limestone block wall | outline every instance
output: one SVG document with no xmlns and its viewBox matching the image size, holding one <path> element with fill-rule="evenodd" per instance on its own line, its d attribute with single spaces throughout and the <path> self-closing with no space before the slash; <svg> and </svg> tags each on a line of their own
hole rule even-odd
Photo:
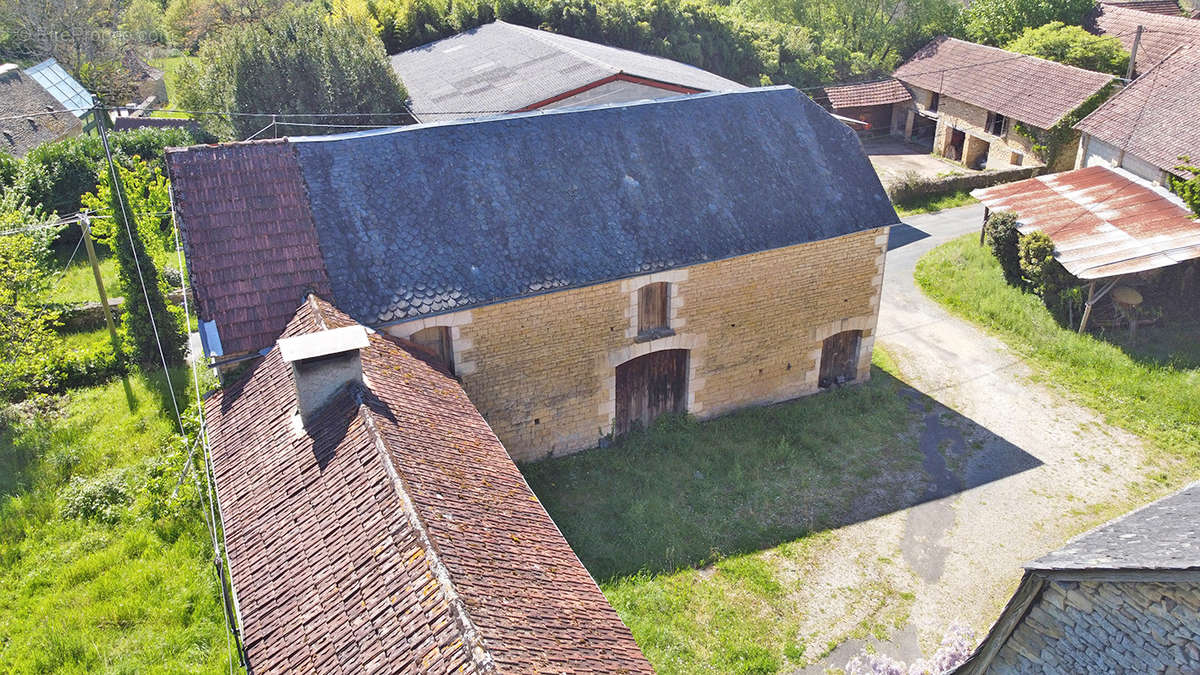
<svg viewBox="0 0 1200 675">
<path fill-rule="evenodd" d="M 442 325 L 450 328 L 456 372 L 469 396 L 516 460 L 531 460 L 592 448 L 613 431 L 617 366 L 633 358 L 665 349 L 688 349 L 687 412 L 702 419 L 748 405 L 776 402 L 816 392 L 822 340 L 842 330 L 862 330 L 858 359 L 858 379 L 867 379 L 878 311 L 888 228 L 880 228 L 851 235 L 653 274 L 515 300 L 389 326 L 387 331 L 402 338 L 428 326 Z M 647 283 L 668 282 L 670 291 L 670 327 L 674 334 L 642 341 L 637 334 L 638 290 Z"/>
<path fill-rule="evenodd" d="M 1200 672 L 1200 581 L 1151 582 L 1147 581 L 1049 581 L 1038 598 L 991 662 L 988 672 L 996 674 L 1103 673 L 1179 674 Z"/>
<path fill-rule="evenodd" d="M 1003 136 L 995 136 L 986 131 L 989 111 L 954 98 L 946 96 L 941 96 L 938 109 L 939 119 L 934 141 L 935 152 L 944 156 L 949 145 L 952 129 L 959 129 L 967 134 L 990 144 L 987 153 L 986 169 L 1003 169 L 1013 166 L 1013 153 L 1020 153 L 1023 157 L 1022 165 L 1037 165 L 1043 163 L 1034 151 L 1032 140 L 1016 131 L 1014 127 L 1016 120 L 1010 120 Z"/>
</svg>

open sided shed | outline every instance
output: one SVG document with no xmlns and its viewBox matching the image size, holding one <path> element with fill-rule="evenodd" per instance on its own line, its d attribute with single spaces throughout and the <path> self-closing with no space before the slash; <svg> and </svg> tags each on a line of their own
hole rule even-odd
<svg viewBox="0 0 1200 675">
<path fill-rule="evenodd" d="M 1123 276 L 1169 266 L 1200 257 L 1200 223 L 1177 196 L 1120 168 L 1095 166 L 972 191 L 973 195 L 991 211 L 1011 211 L 1016 214 L 1020 232 L 1044 231 L 1055 244 L 1054 257 L 1076 278 L 1089 282 L 1089 297 L 1080 331 L 1085 327 L 1091 307 Z M 1097 280 L 1108 281 L 1097 296 L 1095 288 Z"/>
</svg>

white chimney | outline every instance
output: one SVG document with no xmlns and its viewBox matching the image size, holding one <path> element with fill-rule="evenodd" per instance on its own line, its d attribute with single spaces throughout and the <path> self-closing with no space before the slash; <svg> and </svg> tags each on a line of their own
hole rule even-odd
<svg viewBox="0 0 1200 675">
<path fill-rule="evenodd" d="M 291 364 L 300 415 L 306 427 L 314 414 L 320 410 L 336 393 L 349 383 L 362 383 L 362 368 L 360 350 L 369 344 L 367 332 L 362 325 L 354 325 L 277 340 L 283 362 Z"/>
</svg>

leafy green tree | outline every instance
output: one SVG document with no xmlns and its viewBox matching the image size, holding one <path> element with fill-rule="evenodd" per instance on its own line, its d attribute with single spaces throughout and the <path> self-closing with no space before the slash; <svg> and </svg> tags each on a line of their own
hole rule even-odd
<svg viewBox="0 0 1200 675">
<path fill-rule="evenodd" d="M 0 361 L 0 400 L 17 400 L 31 391 L 50 390 L 56 384 L 55 361 L 57 339 L 53 329 L 57 314 L 42 304 L 40 298 L 49 281 L 49 243 L 57 233 L 54 228 L 0 235 L 0 351 L 5 355 Z M 43 222 L 48 218 L 44 212 L 28 205 L 28 201 L 9 190 L 0 201 L 0 232 L 24 229 L 30 224 Z"/>
<path fill-rule="evenodd" d="M 1175 169 L 1191 174 L 1191 177 L 1186 179 L 1171 175 L 1168 180 L 1170 189 L 1177 195 L 1181 197 L 1196 216 L 1200 219 L 1200 166 L 1191 165 L 1189 156 L 1184 156 L 1179 159 L 1184 163 Z"/>
<path fill-rule="evenodd" d="M 1007 282 L 1015 286 L 1022 286 L 1024 282 L 1022 276 L 1019 247 L 1020 235 L 1016 215 L 1010 211 L 1004 211 L 991 214 L 985 223 L 984 228 L 985 242 L 999 263 Z"/>
<path fill-rule="evenodd" d="M 965 35 L 972 41 L 997 46 L 1009 43 L 1018 38 L 1025 29 L 1037 27 L 1056 21 L 1071 25 L 1080 25 L 1084 17 L 1095 5 L 1095 0 L 973 0 L 963 12 Z"/>
<path fill-rule="evenodd" d="M 1058 20 L 1036 28 L 1026 28 L 1019 38 L 1007 44 L 1005 50 L 1026 54 L 1093 71 L 1122 76 L 1126 73 L 1130 56 L 1118 40 L 1110 36 L 1093 35 L 1080 27 L 1067 25 Z"/>
<path fill-rule="evenodd" d="M 174 241 L 171 227 L 169 189 L 168 181 L 159 168 L 135 157 L 128 167 L 121 164 L 116 165 L 125 191 L 126 207 L 143 240 L 150 248 L 150 254 L 159 263 L 169 263 L 164 254 L 174 251 Z M 95 240 L 113 249 L 117 243 L 116 238 L 124 235 L 123 224 L 113 217 L 111 206 L 113 197 L 110 177 L 107 171 L 102 174 L 95 192 L 84 195 L 82 199 L 84 207 L 104 216 L 93 224 L 92 230 Z"/>
<path fill-rule="evenodd" d="M 99 233 L 114 252 L 117 262 L 119 284 L 124 298 L 121 325 L 122 341 L 130 357 L 142 364 L 152 366 L 160 363 L 159 344 L 169 365 L 182 362 L 186 349 L 186 334 L 181 310 L 166 301 L 167 289 L 155 259 L 147 249 L 145 232 L 152 229 L 152 216 L 144 215 L 156 202 L 146 200 L 158 190 L 157 185 L 146 185 L 146 179 L 154 181 L 154 172 L 131 171 L 119 167 L 116 178 L 107 189 L 107 207 L 101 215 L 110 216 L 113 223 L 110 227 L 100 229 Z M 128 177 L 134 189 L 126 192 L 124 180 Z M 108 184 L 113 178 L 107 171 L 104 180 Z M 89 199 L 93 206 L 100 206 L 96 199 Z M 129 219 L 130 229 L 126 229 L 125 218 Z M 139 198 L 130 200 L 130 194 Z"/>
<path fill-rule="evenodd" d="M 356 125 L 402 124 L 411 121 L 403 104 L 408 95 L 389 64 L 382 44 L 368 25 L 321 13 L 317 7 L 287 9 L 256 24 L 247 24 L 225 31 L 218 39 L 204 43 L 201 58 L 180 68 L 180 101 L 184 108 L 228 110 L 243 113 L 268 113 L 264 115 L 235 115 L 228 119 L 206 120 L 220 136 L 246 138 L 265 129 L 273 121 L 271 113 L 304 113 L 303 124 L 333 125 L 320 127 L 280 124 L 274 133 L 300 135 L 345 131 Z"/>
</svg>

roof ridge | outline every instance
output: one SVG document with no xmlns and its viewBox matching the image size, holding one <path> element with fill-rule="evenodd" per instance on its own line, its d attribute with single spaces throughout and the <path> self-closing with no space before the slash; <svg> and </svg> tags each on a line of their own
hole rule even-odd
<svg viewBox="0 0 1200 675">
<path fill-rule="evenodd" d="M 571 36 L 509 23 L 496 20 L 498 24 L 530 32 L 536 40 L 544 44 L 569 53 L 582 59 L 600 66 L 611 71 L 615 74 L 625 73 L 623 69 L 578 51 L 571 47 L 555 43 L 545 38 L 543 34 L 551 35 L 573 39 L 581 39 Z M 601 46 L 617 50 L 621 48 L 599 43 L 593 43 Z"/>
<path fill-rule="evenodd" d="M 441 590 L 454 617 L 466 656 L 479 672 L 493 673 L 497 670 L 494 658 L 483 642 L 483 637 L 471 618 L 465 603 L 459 595 L 450 576 L 449 571 L 441 560 L 436 547 L 409 493 L 404 480 L 397 469 L 385 439 L 376 426 L 374 413 L 365 401 L 366 388 L 357 384 L 353 389 L 353 397 L 359 408 L 358 413 L 374 443 L 400 504 L 404 516 L 412 527 L 415 535 L 424 550 L 427 563 Z"/>
<path fill-rule="evenodd" d="M 1074 66 L 1056 61 L 1018 52 L 1013 51 L 999 47 L 972 42 L 948 36 L 941 36 L 962 44 L 1012 55 L 1014 60 L 1019 60 L 1017 57 L 1028 59 L 1058 67 L 1089 74 L 1107 76 L 1110 80 L 1118 78 L 1117 76 Z M 972 64 L 975 65 L 984 65 L 982 64 Z"/>
</svg>

